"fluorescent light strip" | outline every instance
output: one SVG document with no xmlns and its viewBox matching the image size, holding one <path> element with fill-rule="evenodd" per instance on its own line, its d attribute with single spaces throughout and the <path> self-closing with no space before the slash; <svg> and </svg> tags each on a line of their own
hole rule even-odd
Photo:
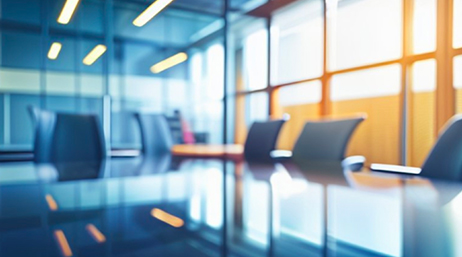
<svg viewBox="0 0 462 257">
<path fill-rule="evenodd" d="M 69 245 L 66 237 L 62 230 L 55 230 L 54 233 L 55 239 L 56 239 L 59 246 L 63 255 L 63 256 L 68 257 L 72 256 L 73 254 L 71 249 Z"/>
<path fill-rule="evenodd" d="M 162 210 L 155 208 L 153 210 L 152 208 L 151 214 L 153 217 L 170 225 L 177 228 L 180 227 L 181 227 L 184 225 L 184 221 L 181 219 Z"/>
<path fill-rule="evenodd" d="M 57 22 L 61 24 L 68 24 L 74 13 L 76 9 L 79 2 L 79 0 L 66 0 L 66 1 L 62 10 L 58 18 Z"/>
<path fill-rule="evenodd" d="M 58 205 L 54 199 L 50 194 L 47 194 L 45 197 L 45 198 L 50 210 L 53 211 L 59 210 L 58 209 Z"/>
<path fill-rule="evenodd" d="M 140 27 L 144 26 L 149 21 L 160 12 L 168 5 L 172 2 L 174 1 L 172 0 L 158 0 L 154 2 L 145 10 L 133 21 L 133 25 Z"/>
<path fill-rule="evenodd" d="M 92 65 L 98 58 L 104 54 L 107 48 L 105 45 L 100 45 L 102 44 L 95 46 L 95 48 L 83 59 L 83 63 L 86 65 Z"/>
<path fill-rule="evenodd" d="M 106 237 L 92 224 L 88 224 L 86 227 L 86 228 L 89 233 L 94 239 L 96 242 L 100 243 L 104 243 L 106 241 Z"/>
<path fill-rule="evenodd" d="M 155 73 L 159 73 L 170 68 L 183 62 L 187 60 L 188 58 L 187 54 L 183 52 L 181 52 L 162 61 L 156 64 L 151 67 L 151 72 Z"/>
<path fill-rule="evenodd" d="M 54 42 L 51 46 L 48 53 L 48 58 L 52 60 L 58 59 L 57 58 L 61 50 L 62 46 L 62 44 L 58 42 Z"/>
</svg>

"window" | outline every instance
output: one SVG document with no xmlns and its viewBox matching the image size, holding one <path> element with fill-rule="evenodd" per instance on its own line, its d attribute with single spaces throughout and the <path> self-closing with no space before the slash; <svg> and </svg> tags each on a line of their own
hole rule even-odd
<svg viewBox="0 0 462 257">
<path fill-rule="evenodd" d="M 261 29 L 251 34 L 245 39 L 244 50 L 244 75 L 246 87 L 249 90 L 256 90 L 264 88 L 267 86 L 267 64 L 268 60 L 267 47 L 267 33 L 268 33 L 266 29 Z"/>
<path fill-rule="evenodd" d="M 247 98 L 246 122 L 249 128 L 254 121 L 266 121 L 268 118 L 268 97 L 267 93 L 263 92 L 262 93 L 258 93 L 250 94 Z"/>
<path fill-rule="evenodd" d="M 453 72 L 454 76 L 453 78 L 454 82 L 455 94 L 456 100 L 455 98 L 456 108 L 456 113 L 462 113 L 462 55 L 461 55 L 454 57 L 453 66 Z"/>
<path fill-rule="evenodd" d="M 461 48 L 462 46 L 462 0 L 454 0 L 453 24 L 453 47 L 456 48 Z"/>
<path fill-rule="evenodd" d="M 0 16 L 1 20 L 5 20 L 17 22 L 29 24 L 40 24 L 40 19 L 41 17 L 40 12 L 41 10 L 40 5 L 41 1 L 29 0 L 1 0 Z"/>
<path fill-rule="evenodd" d="M 436 135 L 435 113 L 436 107 L 436 96 L 435 92 L 436 88 L 436 60 L 432 59 L 430 60 L 418 61 L 412 65 L 412 83 L 410 99 L 410 111 L 409 115 L 410 123 L 410 131 L 409 164 L 412 166 L 420 167 L 423 163 L 430 150 L 433 146 Z"/>
<path fill-rule="evenodd" d="M 328 64 L 329 70 L 338 70 L 396 59 L 402 57 L 402 0 L 363 0 L 345 1 L 329 1 L 327 13 L 328 17 Z"/>
<path fill-rule="evenodd" d="M 217 43 L 209 46 L 203 51 L 195 53 L 192 57 L 190 63 L 190 81 L 192 82 L 194 95 L 191 108 L 193 111 L 191 121 L 192 129 L 196 132 L 204 132 L 208 134 L 209 143 L 213 143 L 218 144 L 222 142 L 223 122 L 223 107 L 224 87 L 224 49 L 222 43 Z"/>
<path fill-rule="evenodd" d="M 413 47 L 413 53 L 418 54 L 422 53 L 429 52 L 436 50 L 436 33 L 437 4 L 436 0 L 413 0 L 413 33 L 412 43 Z"/>
<path fill-rule="evenodd" d="M 321 76 L 323 71 L 323 5 L 322 1 L 317 0 L 315 1 L 300 1 L 282 10 L 275 13 L 272 18 L 271 35 L 272 52 L 271 57 L 272 72 L 271 81 L 272 85 L 287 83 Z"/>
<path fill-rule="evenodd" d="M 313 81 L 311 82 L 288 86 L 280 88 L 277 94 L 278 100 L 278 107 L 275 111 L 275 117 L 281 117 L 285 114 L 289 114 L 290 118 L 284 125 L 278 139 L 278 148 L 281 149 L 292 150 L 293 147 L 306 121 L 310 119 L 315 119 L 319 117 L 321 112 L 321 108 L 320 104 L 322 97 L 322 85 L 320 81 Z"/>
<path fill-rule="evenodd" d="M 332 112 L 334 116 L 342 117 L 355 115 L 357 113 L 363 113 L 367 114 L 367 118 L 358 128 L 354 134 L 349 144 L 348 150 L 346 155 L 355 155 L 360 154 L 365 156 L 368 162 L 374 162 L 396 164 L 400 163 L 400 128 L 401 124 L 400 119 L 401 115 L 400 104 L 401 80 L 401 66 L 397 64 L 336 75 L 332 79 L 332 85 L 330 97 L 332 102 Z M 369 143 L 374 141 L 374 145 Z"/>
<path fill-rule="evenodd" d="M 222 44 L 214 44 L 207 49 L 206 57 L 207 59 L 207 70 L 206 68 L 207 76 L 207 89 L 206 87 L 207 97 L 210 99 L 217 100 L 221 100 L 224 95 L 224 85 L 223 87 L 224 81 L 224 49 Z"/>
</svg>

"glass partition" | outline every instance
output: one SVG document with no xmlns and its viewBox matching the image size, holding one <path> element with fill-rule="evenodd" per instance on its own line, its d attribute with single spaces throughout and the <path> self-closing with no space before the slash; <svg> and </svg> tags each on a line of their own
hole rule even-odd
<svg viewBox="0 0 462 257">
<path fill-rule="evenodd" d="M 132 21 L 150 5 L 149 1 L 101 0 L 80 0 L 66 22 L 59 19 L 66 0 L 37 1 L 23 0 L 0 0 L 0 75 L 1 123 L 0 147 L 32 150 L 33 136 L 32 120 L 26 108 L 32 106 L 58 112 L 98 114 L 107 137 L 113 148 L 139 148 L 141 143 L 139 127 L 134 118 L 134 113 L 161 113 L 171 117 L 176 113 L 181 113 L 182 129 L 193 134 L 197 133 L 203 143 L 221 142 L 222 138 L 224 71 L 223 28 L 223 1 L 216 1 L 211 5 L 205 5 L 201 8 L 187 1 L 176 1 L 141 27 L 135 26 Z M 186 58 L 178 63 L 159 71 L 154 71 L 153 66 L 173 56 L 184 53 Z M 105 49 L 90 63 L 84 60 L 97 46 Z M 198 61 L 190 59 L 194 53 L 201 53 L 203 57 L 203 67 L 197 68 Z M 207 93 L 203 96 L 193 94 L 196 86 L 206 88 Z M 191 107 L 200 102 L 201 106 L 195 109 Z"/>
</svg>

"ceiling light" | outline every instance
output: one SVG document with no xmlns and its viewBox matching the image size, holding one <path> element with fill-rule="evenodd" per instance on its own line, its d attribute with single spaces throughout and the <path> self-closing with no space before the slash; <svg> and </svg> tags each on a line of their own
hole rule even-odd
<svg viewBox="0 0 462 257">
<path fill-rule="evenodd" d="M 176 228 L 181 227 L 184 225 L 184 221 L 181 219 L 162 210 L 155 208 L 151 210 L 151 215 L 157 219 L 166 223 Z"/>
<path fill-rule="evenodd" d="M 66 1 L 62 10 L 58 18 L 57 22 L 61 24 L 68 24 L 74 13 L 75 9 L 76 9 L 79 2 L 79 0 L 66 0 Z"/>
<path fill-rule="evenodd" d="M 53 211 L 59 210 L 58 209 L 58 205 L 53 197 L 49 194 L 48 193 L 45 197 L 45 198 L 50 210 Z"/>
<path fill-rule="evenodd" d="M 174 1 L 172 0 L 158 0 L 154 2 L 136 18 L 133 22 L 134 25 L 138 27 L 142 27 L 143 26 L 148 22 L 168 5 L 172 2 Z"/>
<path fill-rule="evenodd" d="M 62 46 L 62 44 L 58 42 L 54 42 L 51 46 L 48 53 L 48 58 L 52 60 L 58 59 L 57 58 L 61 50 Z"/>
<path fill-rule="evenodd" d="M 94 239 L 96 241 L 99 243 L 104 243 L 106 241 L 106 237 L 92 224 L 88 224 L 86 227 L 87 230 Z"/>
<path fill-rule="evenodd" d="M 86 65 L 91 65 L 102 55 L 103 55 L 107 48 L 105 45 L 100 45 L 102 44 L 98 45 L 83 59 L 83 63 Z"/>
<path fill-rule="evenodd" d="M 182 52 L 181 52 L 166 59 L 156 64 L 151 67 L 151 71 L 154 73 L 159 73 L 163 71 L 181 63 L 187 60 L 188 57 L 186 53 Z"/>
<path fill-rule="evenodd" d="M 71 257 L 73 254 L 66 237 L 63 231 L 61 230 L 55 230 L 54 233 L 55 238 L 61 250 L 63 256 L 67 257 Z"/>
</svg>

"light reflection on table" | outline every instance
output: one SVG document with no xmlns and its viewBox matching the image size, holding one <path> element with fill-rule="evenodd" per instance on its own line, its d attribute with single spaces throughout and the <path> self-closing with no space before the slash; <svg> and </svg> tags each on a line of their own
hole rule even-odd
<svg viewBox="0 0 462 257">
<path fill-rule="evenodd" d="M 74 256 L 139 256 L 156 254 L 174 256 L 276 256 L 326 255 L 381 256 L 461 256 L 462 222 L 462 184 L 364 172 L 354 173 L 340 169 L 336 165 L 264 164 L 223 162 L 218 160 L 180 159 L 165 156 L 154 160 L 139 158 L 111 160 L 86 168 L 80 164 L 66 167 L 58 165 L 35 165 L 31 163 L 11 163 L 0 165 L 0 256 L 33 256 L 43 252 L 48 256 L 63 256 L 63 251 L 57 242 L 55 231 L 61 230 Z M 152 215 L 156 208 L 161 215 Z"/>
</svg>

